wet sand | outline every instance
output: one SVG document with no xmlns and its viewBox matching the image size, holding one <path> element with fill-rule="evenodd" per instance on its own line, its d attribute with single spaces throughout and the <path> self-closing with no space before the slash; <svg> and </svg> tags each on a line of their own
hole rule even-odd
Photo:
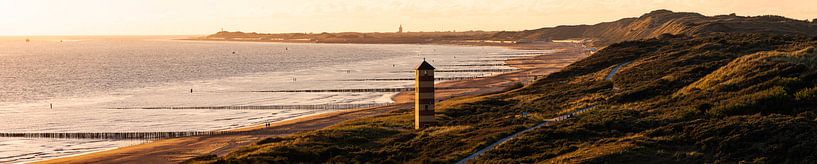
<svg viewBox="0 0 817 164">
<path fill-rule="evenodd" d="M 270 127 L 263 125 L 235 129 L 231 131 L 252 131 L 254 134 L 230 135 L 198 136 L 166 139 L 105 151 L 66 157 L 42 161 L 36 163 L 178 163 L 191 158 L 203 155 L 211 154 L 222 156 L 234 151 L 243 146 L 252 145 L 259 140 L 270 137 L 287 135 L 299 132 L 324 128 L 346 120 L 358 118 L 375 116 L 396 110 L 413 108 L 413 92 L 401 92 L 393 97 L 395 104 L 387 106 L 370 108 L 345 110 L 304 116 L 272 123 Z M 530 82 L 534 76 L 543 76 L 557 71 L 576 61 L 587 56 L 576 45 L 565 43 L 518 45 L 511 48 L 524 49 L 562 49 L 560 51 L 549 54 L 526 58 L 507 60 L 506 62 L 521 70 L 503 74 L 499 74 L 486 78 L 441 82 L 434 87 L 462 87 L 471 89 L 439 90 L 435 94 L 438 100 L 442 100 L 455 97 L 472 96 L 501 91 L 519 82 Z"/>
</svg>

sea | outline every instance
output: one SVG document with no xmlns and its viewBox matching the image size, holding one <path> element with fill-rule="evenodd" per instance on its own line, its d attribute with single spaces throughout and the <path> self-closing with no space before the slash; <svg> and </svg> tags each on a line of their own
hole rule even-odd
<svg viewBox="0 0 817 164">
<path fill-rule="evenodd" d="M 401 88 L 412 87 L 413 81 L 400 79 L 413 78 L 413 68 L 425 59 L 439 70 L 512 69 L 504 65 L 486 66 L 493 63 L 499 64 L 511 54 L 518 58 L 533 51 L 514 50 L 500 47 L 403 44 L 331 44 L 207 41 L 179 40 L 188 36 L 66 36 L 62 37 L 0 37 L 0 133 L 85 132 L 145 132 L 226 130 L 288 119 L 333 110 L 297 109 L 223 109 L 210 107 L 336 104 L 389 104 L 396 92 L 273 92 L 284 90 L 360 89 L 373 88 Z M 0 138 L 0 163 L 22 163 L 107 150 L 151 141 L 133 140 L 23 138 Z M 497 72 L 439 72 L 436 77 L 479 77 L 493 75 Z M 199 107 L 179 109 L 179 107 Z"/>
</svg>

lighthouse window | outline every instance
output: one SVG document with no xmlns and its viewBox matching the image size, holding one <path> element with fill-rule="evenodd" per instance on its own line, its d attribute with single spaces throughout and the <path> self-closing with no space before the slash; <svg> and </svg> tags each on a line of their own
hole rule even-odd
<svg viewBox="0 0 817 164">
<path fill-rule="evenodd" d="M 423 75 L 427 75 L 427 71 L 423 71 Z"/>
</svg>

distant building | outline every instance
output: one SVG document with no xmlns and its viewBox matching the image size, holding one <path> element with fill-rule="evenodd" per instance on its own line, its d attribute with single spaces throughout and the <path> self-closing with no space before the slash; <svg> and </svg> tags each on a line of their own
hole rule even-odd
<svg viewBox="0 0 817 164">
<path fill-rule="evenodd" d="M 398 29 L 398 32 L 396 33 L 402 33 L 403 32 L 403 28 L 401 24 Z"/>
<path fill-rule="evenodd" d="M 434 72 L 435 68 L 424 60 L 416 69 L 415 76 L 415 82 L 416 80 L 415 89 L 415 129 L 421 129 L 436 125 L 434 105 L 435 103 Z"/>
</svg>

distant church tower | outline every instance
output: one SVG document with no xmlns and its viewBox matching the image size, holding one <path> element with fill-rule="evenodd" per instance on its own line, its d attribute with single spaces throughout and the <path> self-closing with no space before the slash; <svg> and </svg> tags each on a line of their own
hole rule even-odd
<svg viewBox="0 0 817 164">
<path fill-rule="evenodd" d="M 434 82 L 434 67 L 428 63 L 424 60 L 416 69 L 415 82 L 416 80 L 415 89 L 415 129 L 419 129 L 426 128 L 432 126 L 436 124 L 434 106 L 435 102 L 435 98 L 434 91 L 435 93 Z"/>
<path fill-rule="evenodd" d="M 398 33 L 402 33 L 403 32 L 403 28 L 401 24 L 398 29 Z"/>
</svg>

